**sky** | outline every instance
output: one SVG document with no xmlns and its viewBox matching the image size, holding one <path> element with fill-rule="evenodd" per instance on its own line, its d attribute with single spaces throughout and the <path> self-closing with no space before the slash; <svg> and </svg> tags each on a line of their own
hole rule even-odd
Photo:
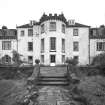
<svg viewBox="0 0 105 105">
<path fill-rule="evenodd" d="M 9 28 L 16 28 L 16 26 L 18 26 L 29 23 L 31 21 L 29 20 L 34 20 L 39 21 L 39 20 L 44 12 L 47 14 L 52 13 L 52 14 L 56 13 L 59 14 L 63 12 L 67 20 L 72 19 L 79 23 L 88 25 L 92 27 L 99 27 L 99 26 L 104 24 L 105 26 L 105 0 L 0 0 L 0 28 L 4 25 L 8 27 Z"/>
</svg>

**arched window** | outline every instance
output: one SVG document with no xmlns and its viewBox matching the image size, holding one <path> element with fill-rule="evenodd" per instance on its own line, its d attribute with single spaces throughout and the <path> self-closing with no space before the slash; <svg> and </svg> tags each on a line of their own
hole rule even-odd
<svg viewBox="0 0 105 105">
<path fill-rule="evenodd" d="M 2 56 L 2 63 L 5 64 L 10 64 L 11 62 L 11 57 L 7 55 L 6 54 L 3 58 Z"/>
</svg>

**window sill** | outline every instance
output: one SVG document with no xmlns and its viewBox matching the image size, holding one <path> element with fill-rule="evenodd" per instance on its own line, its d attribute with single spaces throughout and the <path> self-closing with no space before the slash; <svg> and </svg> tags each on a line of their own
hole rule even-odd
<svg viewBox="0 0 105 105">
<path fill-rule="evenodd" d="M 72 35 L 75 36 L 80 36 L 78 35 Z"/>
<path fill-rule="evenodd" d="M 56 52 L 56 50 L 50 50 L 50 52 Z"/>
<path fill-rule="evenodd" d="M 51 31 L 57 31 L 55 30 L 48 30 Z"/>
<path fill-rule="evenodd" d="M 3 50 L 7 50 L 7 51 L 12 49 L 1 49 Z"/>
<path fill-rule="evenodd" d="M 74 52 L 78 52 L 80 51 L 74 50 Z"/>
<path fill-rule="evenodd" d="M 33 50 L 28 50 L 29 52 L 33 52 Z"/>
<path fill-rule="evenodd" d="M 28 37 L 33 37 L 33 35 L 28 35 Z"/>
</svg>

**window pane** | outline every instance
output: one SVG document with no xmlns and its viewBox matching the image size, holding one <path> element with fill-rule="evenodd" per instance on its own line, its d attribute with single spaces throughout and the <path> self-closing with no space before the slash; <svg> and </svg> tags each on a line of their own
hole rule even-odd
<svg viewBox="0 0 105 105">
<path fill-rule="evenodd" d="M 105 51 L 105 42 L 97 42 L 97 51 Z"/>
<path fill-rule="evenodd" d="M 45 31 L 45 27 L 43 23 L 41 26 L 41 33 L 44 33 Z"/>
<path fill-rule="evenodd" d="M 41 39 L 41 51 L 43 54 L 44 50 L 44 39 Z"/>
<path fill-rule="evenodd" d="M 4 59 L 4 63 L 10 64 L 11 62 L 11 57 L 7 55 L 5 55 Z"/>
<path fill-rule="evenodd" d="M 66 62 L 65 61 L 65 55 L 62 55 L 62 63 Z"/>
<path fill-rule="evenodd" d="M 102 51 L 102 42 L 97 42 L 97 51 Z"/>
<path fill-rule="evenodd" d="M 2 41 L 2 50 L 11 50 L 11 41 Z"/>
<path fill-rule="evenodd" d="M 50 61 L 51 63 L 55 63 L 56 62 L 56 58 L 55 55 L 50 55 Z"/>
<path fill-rule="evenodd" d="M 21 36 L 24 36 L 24 31 L 22 29 L 21 33 Z"/>
<path fill-rule="evenodd" d="M 74 59 L 77 61 L 79 61 L 79 57 L 78 56 L 74 56 Z"/>
<path fill-rule="evenodd" d="M 50 31 L 56 31 L 56 22 L 50 22 Z"/>
<path fill-rule="evenodd" d="M 78 36 L 78 29 L 73 29 L 73 36 Z"/>
<path fill-rule="evenodd" d="M 28 36 L 33 36 L 33 29 L 28 29 Z"/>
<path fill-rule="evenodd" d="M 28 63 L 32 64 L 33 62 L 33 57 L 32 56 L 28 56 Z"/>
<path fill-rule="evenodd" d="M 65 33 L 65 26 L 66 25 L 62 24 L 62 32 Z"/>
<path fill-rule="evenodd" d="M 103 51 L 105 51 L 105 42 L 103 42 Z"/>
<path fill-rule="evenodd" d="M 32 42 L 28 42 L 28 51 L 33 51 L 33 43 Z"/>
<path fill-rule="evenodd" d="M 44 63 L 44 55 L 41 55 L 41 63 Z"/>
<path fill-rule="evenodd" d="M 50 50 L 56 50 L 56 38 L 55 37 L 51 37 L 50 40 Z"/>
<path fill-rule="evenodd" d="M 73 42 L 73 50 L 75 51 L 79 51 L 79 43 L 77 42 Z"/>
<path fill-rule="evenodd" d="M 62 52 L 65 52 L 65 39 L 62 39 Z"/>
</svg>

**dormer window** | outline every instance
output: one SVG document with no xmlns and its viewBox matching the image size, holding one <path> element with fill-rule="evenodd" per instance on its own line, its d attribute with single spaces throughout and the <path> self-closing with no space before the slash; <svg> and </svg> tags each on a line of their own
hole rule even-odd
<svg viewBox="0 0 105 105">
<path fill-rule="evenodd" d="M 56 22 L 50 22 L 49 31 L 56 31 Z"/>
<path fill-rule="evenodd" d="M 43 23 L 41 26 L 41 34 L 45 32 L 45 25 Z"/>
</svg>

